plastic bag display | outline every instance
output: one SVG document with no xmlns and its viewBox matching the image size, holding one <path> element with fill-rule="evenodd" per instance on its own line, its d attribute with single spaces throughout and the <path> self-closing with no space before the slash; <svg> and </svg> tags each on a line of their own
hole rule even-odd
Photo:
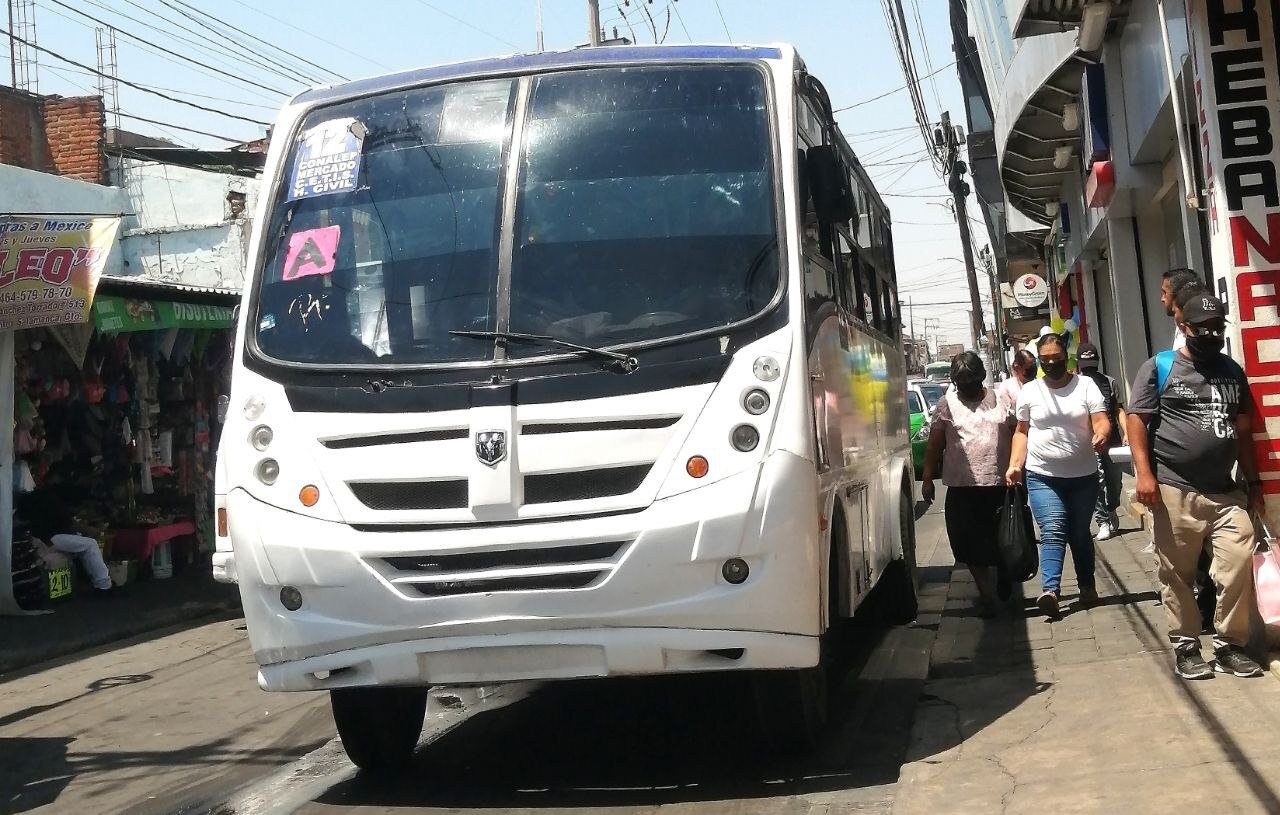
<svg viewBox="0 0 1280 815">
<path fill-rule="evenodd" d="M 1253 554 L 1253 566 L 1257 606 L 1263 622 L 1269 627 L 1280 626 L 1280 553 L 1277 549 L 1280 544 L 1271 534 L 1265 523 L 1259 519 L 1257 523 L 1258 541 Z"/>
<path fill-rule="evenodd" d="M 1025 488 L 1020 485 L 1007 490 L 1005 500 L 999 514 L 997 530 L 997 547 L 999 559 L 1007 575 L 1015 581 L 1024 582 L 1035 577 L 1039 569 L 1038 551 L 1034 523 Z"/>
</svg>

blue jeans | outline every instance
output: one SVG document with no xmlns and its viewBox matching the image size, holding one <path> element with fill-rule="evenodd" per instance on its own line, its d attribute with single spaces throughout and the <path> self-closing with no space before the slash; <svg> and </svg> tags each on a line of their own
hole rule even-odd
<svg viewBox="0 0 1280 815">
<path fill-rule="evenodd" d="M 1054 477 L 1027 471 L 1025 477 L 1031 509 L 1041 533 L 1042 591 L 1060 594 L 1061 578 L 1066 548 L 1070 546 L 1079 587 L 1083 590 L 1095 588 L 1095 556 L 1090 527 L 1091 516 L 1096 504 L 1099 482 L 1096 474 L 1074 478 Z"/>
</svg>

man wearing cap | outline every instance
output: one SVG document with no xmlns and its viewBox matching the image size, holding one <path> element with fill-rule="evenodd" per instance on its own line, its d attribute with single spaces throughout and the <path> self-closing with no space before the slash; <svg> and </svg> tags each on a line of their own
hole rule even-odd
<svg viewBox="0 0 1280 815">
<path fill-rule="evenodd" d="M 1097 348 L 1091 343 L 1080 343 L 1077 352 L 1077 364 L 1079 373 L 1093 380 L 1102 394 L 1107 414 L 1111 422 L 1111 429 L 1106 448 L 1098 452 L 1100 485 L 1094 517 L 1098 527 L 1096 539 L 1100 541 L 1109 539 L 1117 535 L 1118 521 L 1116 511 L 1120 504 L 1122 484 L 1121 470 L 1111 459 L 1110 450 L 1123 442 L 1120 428 L 1124 426 L 1126 419 L 1120 395 L 1114 379 L 1099 370 L 1100 356 Z"/>
<path fill-rule="evenodd" d="M 1159 579 L 1175 651 L 1175 673 L 1186 679 L 1212 678 L 1214 671 L 1245 677 L 1262 675 L 1262 668 L 1244 653 L 1254 599 L 1252 571 L 1253 526 L 1248 511 L 1261 509 L 1261 485 L 1251 447 L 1251 397 L 1244 372 L 1235 361 L 1221 353 L 1224 344 L 1225 310 L 1221 301 L 1206 292 L 1185 302 L 1180 328 L 1187 340 L 1184 347 L 1149 359 L 1138 371 L 1132 388 L 1128 416 L 1128 432 L 1137 478 L 1137 496 L 1152 512 Z M 1214 621 L 1214 662 L 1211 669 L 1201 656 L 1199 637 L 1201 621 L 1193 591 L 1197 561 L 1207 545 L 1211 559 L 1210 573 L 1219 595 Z M 1247 490 L 1232 475 L 1236 465 Z"/>
</svg>

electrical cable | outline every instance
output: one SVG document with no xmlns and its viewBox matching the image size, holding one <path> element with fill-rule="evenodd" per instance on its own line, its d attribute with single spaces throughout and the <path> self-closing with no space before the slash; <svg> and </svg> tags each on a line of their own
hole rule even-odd
<svg viewBox="0 0 1280 815">
<path fill-rule="evenodd" d="M 296 25 L 289 21 L 273 15 L 243 0 L 231 0 L 237 4 L 243 7 L 305 35 L 317 41 L 333 47 L 354 57 L 361 59 L 386 71 L 392 71 L 392 67 L 371 58 L 364 54 L 359 53 L 349 48 Z"/>
<path fill-rule="evenodd" d="M 46 2 L 52 2 L 101 25 L 113 29 L 131 39 L 148 44 L 175 57 L 208 69 L 228 78 L 263 89 L 282 96 L 289 96 L 287 92 L 249 80 L 194 59 L 150 42 L 143 37 L 111 24 L 58 0 L 46 0 Z M 73 64 L 80 64 L 49 52 L 48 53 Z M 32 43 L 31 47 L 41 50 L 48 51 Z M 15 35 L 14 39 L 19 40 Z"/>
<path fill-rule="evenodd" d="M 485 30 L 457 16 L 452 14 L 425 0 L 413 0 L 418 4 L 431 9 L 469 28 L 490 38 L 521 51 L 521 46 Z"/>
<path fill-rule="evenodd" d="M 731 45 L 734 41 L 732 35 L 730 32 L 719 0 L 714 0 L 715 6 L 727 37 Z"/>
<path fill-rule="evenodd" d="M 262 126 L 269 126 L 270 123 L 237 115 L 218 109 L 187 101 L 152 89 L 146 86 L 103 73 L 54 51 L 19 37 L 9 30 L 0 28 L 0 34 L 11 37 L 14 41 L 64 62 L 89 71 L 95 75 L 113 80 L 127 86 L 172 102 L 228 118 Z"/>
<path fill-rule="evenodd" d="M 239 33 L 284 55 L 297 62 L 314 68 L 344 81 L 350 81 L 350 78 L 332 69 L 327 68 L 253 34 L 207 12 L 183 0 L 175 0 L 173 1 L 200 15 L 216 22 L 223 27 Z M 160 0 L 168 5 L 167 0 Z"/>
<path fill-rule="evenodd" d="M 841 112 L 849 110 L 877 101 L 893 94 L 908 89 L 909 85 L 903 85 L 874 97 L 869 98 L 840 108 L 836 108 L 833 112 Z M 933 73 L 935 74 L 952 67 L 958 63 L 958 59 L 949 63 L 937 69 Z"/>
<path fill-rule="evenodd" d="M 243 143 L 245 139 L 222 135 L 217 134 L 195 129 L 185 126 L 151 119 L 127 113 L 123 111 L 117 111 L 121 117 L 156 125 L 165 126 L 195 134 L 207 136 L 224 141 L 235 143 Z"/>
</svg>

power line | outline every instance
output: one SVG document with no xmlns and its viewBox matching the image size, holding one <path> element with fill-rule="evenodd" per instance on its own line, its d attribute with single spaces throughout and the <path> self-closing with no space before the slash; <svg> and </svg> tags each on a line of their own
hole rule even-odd
<svg viewBox="0 0 1280 815">
<path fill-rule="evenodd" d="M 494 34 L 442 9 L 426 0 L 413 0 L 419 4 L 428 8 L 496 41 L 503 43 L 520 51 L 521 46 Z"/>
<path fill-rule="evenodd" d="M 262 62 L 214 48 L 206 43 L 208 32 L 196 31 L 132 0 L 124 0 L 124 2 L 162 21 L 168 25 L 200 38 L 193 40 L 150 22 L 137 18 L 105 4 L 99 0 L 85 0 L 92 5 L 115 14 L 124 19 L 156 32 L 192 46 L 212 56 L 223 64 L 235 69 L 237 63 L 267 70 L 269 73 L 291 80 L 298 80 L 296 75 L 284 73 Z M 63 5 L 58 0 L 43 0 Z M 84 13 L 76 10 L 79 15 Z M 48 9 L 56 13 L 55 9 Z"/>
<path fill-rule="evenodd" d="M 719 0 L 714 0 L 717 11 L 728 40 L 731 44 L 734 42 L 723 13 Z"/>
<path fill-rule="evenodd" d="M 905 90 L 910 87 L 910 84 L 906 84 L 881 94 L 834 110 L 836 113 L 845 111 L 856 108 L 869 103 L 877 101 L 893 94 Z M 922 78 L 928 78 L 940 72 L 956 65 L 958 60 L 948 63 Z"/>
<path fill-rule="evenodd" d="M 678 2 L 673 2 L 671 6 L 672 10 L 674 10 L 677 20 L 684 31 L 687 40 L 691 43 L 694 41 L 687 27 L 679 10 Z"/>
<path fill-rule="evenodd" d="M 284 19 L 275 16 L 243 0 L 232 0 L 237 4 L 300 33 L 305 34 L 315 40 L 333 47 L 352 56 L 356 57 L 385 70 L 390 71 L 391 67 L 345 46 L 323 37 L 311 31 L 302 28 Z"/>
<path fill-rule="evenodd" d="M 277 52 L 300 64 L 312 67 L 320 71 L 331 75 L 343 81 L 349 81 L 349 77 L 331 69 L 320 65 L 306 58 L 293 53 L 279 46 L 206 12 L 183 0 L 173 0 L 179 4 L 201 16 L 217 23 L 225 28 L 232 30 Z M 167 0 L 161 0 L 167 6 L 171 4 Z"/>
<path fill-rule="evenodd" d="M 191 102 L 157 91 L 150 88 L 115 76 L 116 81 L 140 91 L 189 107 L 233 119 L 266 127 L 270 123 L 234 114 L 218 109 Z M 17 42 L 53 57 L 61 61 L 91 72 L 96 76 L 106 76 L 105 74 L 44 47 L 35 44 L 18 37 L 8 30 L 0 28 L 0 33 L 11 37 Z"/>
<path fill-rule="evenodd" d="M 131 39 L 147 44 L 152 47 L 185 61 L 198 65 L 221 75 L 271 92 L 283 96 L 289 96 L 287 92 L 249 80 L 177 52 L 148 42 L 145 38 L 103 20 L 71 6 L 59 0 L 46 0 L 87 18 L 100 25 L 116 28 L 117 32 Z M 73 64 L 78 64 L 71 60 L 57 57 Z M 46 50 L 39 46 L 31 45 L 38 50 Z"/>
<path fill-rule="evenodd" d="M 124 118 L 144 122 L 150 124 L 168 127 L 195 134 L 207 136 L 224 141 L 236 143 L 240 143 L 244 141 L 243 139 L 229 136 L 221 135 L 191 128 L 189 127 L 142 117 L 126 113 L 121 110 L 120 115 Z"/>
</svg>

